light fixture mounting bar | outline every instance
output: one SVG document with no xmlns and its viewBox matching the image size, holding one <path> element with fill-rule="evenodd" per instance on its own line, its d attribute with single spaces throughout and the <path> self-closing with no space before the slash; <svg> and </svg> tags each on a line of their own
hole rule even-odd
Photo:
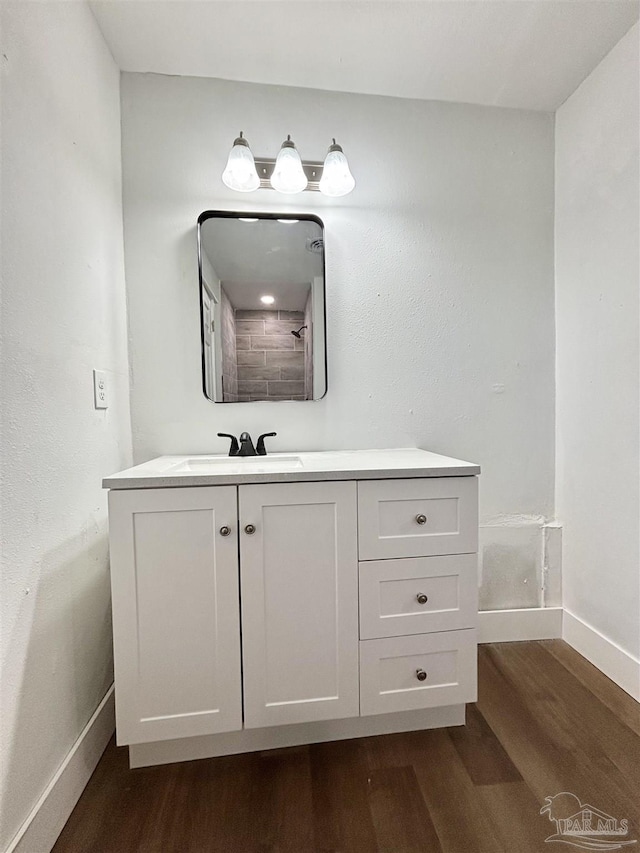
<svg viewBox="0 0 640 853">
<path fill-rule="evenodd" d="M 319 183 L 323 173 L 323 162 L 302 160 L 302 167 L 308 181 L 305 191 L 319 192 Z M 275 158 L 255 158 L 255 164 L 260 182 L 259 188 L 266 189 L 273 189 L 270 183 L 270 179 L 276 162 Z"/>
</svg>

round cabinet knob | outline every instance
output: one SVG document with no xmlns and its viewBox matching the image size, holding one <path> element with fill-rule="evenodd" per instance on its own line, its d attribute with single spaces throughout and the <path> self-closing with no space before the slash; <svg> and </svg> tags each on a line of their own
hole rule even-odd
<svg viewBox="0 0 640 853">
<path fill-rule="evenodd" d="M 426 604 L 428 601 L 428 597 L 426 594 L 422 593 L 418 593 L 416 597 L 418 603 L 422 605 Z"/>
<path fill-rule="evenodd" d="M 418 514 L 415 519 L 418 524 L 422 525 L 426 524 L 427 520 L 427 517 L 423 514 Z"/>
<path fill-rule="evenodd" d="M 427 678 L 427 672 L 421 669 L 416 670 L 416 676 L 419 681 L 425 681 Z"/>
<path fill-rule="evenodd" d="M 251 535 L 255 533 L 256 529 L 255 525 L 249 524 L 247 525 L 246 525 L 244 529 L 246 534 L 247 534 Z"/>
<path fill-rule="evenodd" d="M 229 536 L 231 532 L 231 528 L 228 526 L 222 526 L 219 531 L 222 536 Z"/>
</svg>

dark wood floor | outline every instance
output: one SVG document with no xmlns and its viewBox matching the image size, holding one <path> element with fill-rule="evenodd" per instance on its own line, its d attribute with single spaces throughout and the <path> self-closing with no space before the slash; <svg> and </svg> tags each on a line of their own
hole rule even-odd
<svg viewBox="0 0 640 853">
<path fill-rule="evenodd" d="M 133 770 L 127 768 L 127 751 L 110 744 L 54 848 L 54 853 L 265 853 L 326 853 L 337 851 L 400 853 L 525 853 L 577 848 L 544 842 L 556 827 L 539 811 L 546 798 L 568 790 L 582 801 L 630 823 L 628 839 L 640 838 L 640 716 L 638 704 L 564 643 L 558 640 L 481 646 L 479 656 L 479 702 L 468 708 L 466 727 L 367 738 Z"/>
</svg>

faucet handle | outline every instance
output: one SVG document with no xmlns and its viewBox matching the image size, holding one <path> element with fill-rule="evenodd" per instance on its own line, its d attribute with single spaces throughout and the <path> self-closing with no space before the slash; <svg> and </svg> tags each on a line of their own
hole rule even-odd
<svg viewBox="0 0 640 853">
<path fill-rule="evenodd" d="M 236 437 L 230 434 L 222 433 L 217 433 L 218 437 L 223 437 L 228 438 L 231 440 L 229 452 L 228 456 L 237 456 L 239 451 L 239 446 L 238 441 Z"/>
<path fill-rule="evenodd" d="M 278 434 L 275 432 L 271 432 L 260 435 L 257 444 L 257 450 L 256 448 L 257 455 L 265 456 L 267 455 L 267 451 L 265 447 L 264 439 L 267 437 L 274 437 Z"/>
</svg>

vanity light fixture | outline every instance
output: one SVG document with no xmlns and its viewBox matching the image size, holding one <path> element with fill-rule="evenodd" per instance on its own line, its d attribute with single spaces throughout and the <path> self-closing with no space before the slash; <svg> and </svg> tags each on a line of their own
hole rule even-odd
<svg viewBox="0 0 640 853">
<path fill-rule="evenodd" d="M 274 304 L 275 300 L 275 298 L 271 295 L 264 295 L 260 297 L 260 301 L 264 304 L 266 305 L 270 305 Z"/>
<path fill-rule="evenodd" d="M 231 189 L 241 192 L 250 192 L 256 190 L 260 185 L 260 179 L 257 172 L 253 155 L 247 141 L 243 136 L 242 130 L 235 140 L 222 176 L 223 183 Z"/>
<path fill-rule="evenodd" d="M 319 182 L 320 192 L 331 197 L 340 197 L 349 193 L 355 188 L 355 180 L 350 170 L 348 162 L 341 146 L 337 144 L 334 137 L 324 162 L 322 177 Z"/>
<path fill-rule="evenodd" d="M 303 191 L 307 187 L 308 181 L 302 166 L 300 156 L 289 134 L 283 144 L 277 156 L 273 172 L 270 179 L 271 186 L 278 191 L 285 194 L 295 194 Z"/>
<path fill-rule="evenodd" d="M 258 189 L 273 189 L 284 194 L 295 194 L 305 191 L 318 191 L 330 197 L 338 197 L 346 195 L 354 189 L 355 181 L 342 148 L 334 138 L 324 161 L 302 161 L 289 134 L 282 145 L 276 159 L 262 158 L 254 159 L 246 140 L 241 133 L 235 141 L 222 177 L 225 185 L 238 191 L 249 192 Z M 253 221 L 245 217 L 244 221 Z"/>
</svg>

